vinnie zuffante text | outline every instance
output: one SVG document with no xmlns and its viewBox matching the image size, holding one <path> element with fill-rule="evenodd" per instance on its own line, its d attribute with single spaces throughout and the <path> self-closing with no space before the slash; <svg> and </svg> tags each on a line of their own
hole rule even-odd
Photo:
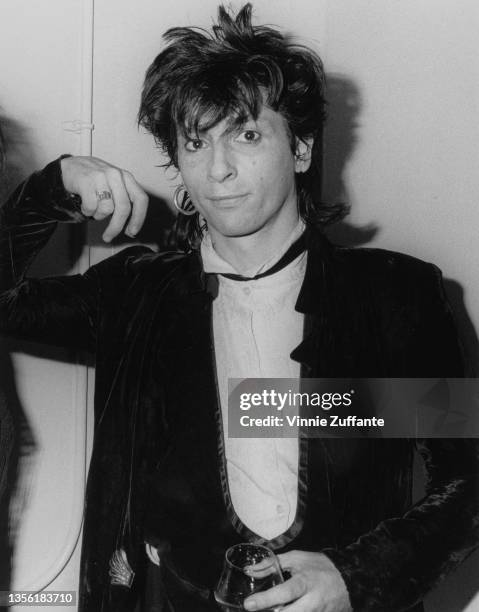
<svg viewBox="0 0 479 612">
<path fill-rule="evenodd" d="M 239 418 L 239 423 L 243 428 L 256 427 L 333 427 L 344 428 L 367 427 L 384 427 L 384 419 L 375 416 L 367 417 L 359 417 L 353 414 L 342 415 L 338 414 L 318 415 L 311 415 L 311 409 L 318 408 L 324 411 L 328 411 L 334 408 L 350 408 L 353 403 L 354 390 L 342 393 L 319 393 L 313 392 L 305 393 L 290 391 L 282 392 L 271 389 L 265 389 L 260 392 L 244 393 L 239 394 L 239 407 L 241 411 L 247 412 L 253 409 L 254 415 L 248 414 L 242 414 Z M 290 411 L 296 412 L 299 408 L 308 408 L 310 416 L 305 417 L 298 414 L 286 414 Z M 277 414 L 270 414 L 258 416 L 258 409 L 269 409 L 282 413 L 281 416 Z"/>
</svg>

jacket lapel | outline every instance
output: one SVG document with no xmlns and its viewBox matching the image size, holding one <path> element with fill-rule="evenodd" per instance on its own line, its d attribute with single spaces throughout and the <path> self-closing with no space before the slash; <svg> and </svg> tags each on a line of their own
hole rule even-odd
<svg viewBox="0 0 479 612">
<path fill-rule="evenodd" d="M 378 340 L 378 318 L 375 312 L 374 290 L 366 270 L 353 266 L 349 249 L 344 249 L 333 246 L 318 230 L 308 228 L 307 240 L 308 258 L 304 281 L 296 305 L 296 310 L 305 314 L 304 336 L 302 341 L 291 354 L 291 358 L 301 363 L 301 377 L 362 377 L 384 375 L 386 365 L 382 355 L 382 345 Z"/>
<path fill-rule="evenodd" d="M 168 322 L 167 326 L 158 327 L 160 336 L 156 344 L 156 360 L 168 390 L 168 404 L 171 408 L 171 422 L 179 422 L 188 415 L 188 422 L 197 427 L 197 435 L 204 435 L 216 441 L 216 428 L 214 420 L 218 407 L 213 341 L 211 319 L 213 292 L 208 276 L 203 272 L 199 253 L 195 252 L 186 257 L 182 270 L 177 271 L 168 291 L 168 295 L 163 303 L 161 316 Z"/>
<path fill-rule="evenodd" d="M 305 315 L 303 340 L 291 354 L 291 358 L 301 363 L 301 377 L 315 377 L 331 375 L 332 364 L 337 362 L 338 338 L 338 321 L 332 306 L 335 299 L 337 290 L 332 273 L 332 247 L 323 235 L 316 230 L 308 227 L 307 234 L 307 263 L 304 280 L 296 304 L 296 310 Z"/>
</svg>

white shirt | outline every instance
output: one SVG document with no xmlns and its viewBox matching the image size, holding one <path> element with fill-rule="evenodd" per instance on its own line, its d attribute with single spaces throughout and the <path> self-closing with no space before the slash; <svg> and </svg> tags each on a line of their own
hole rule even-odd
<svg viewBox="0 0 479 612">
<path fill-rule="evenodd" d="M 285 532 L 292 523 L 296 513 L 298 481 L 298 440 L 294 438 L 228 438 L 228 378 L 299 378 L 301 365 L 289 358 L 291 351 L 300 343 L 303 333 L 303 315 L 295 311 L 295 305 L 304 276 L 307 253 L 302 253 L 292 262 L 274 274 L 257 280 L 239 281 L 222 277 L 221 273 L 238 273 L 232 266 L 217 254 L 207 234 L 202 241 L 201 252 L 205 272 L 220 273 L 218 294 L 213 304 L 213 327 L 217 374 L 222 412 L 228 482 L 231 498 L 236 514 L 249 529 L 264 538 L 271 539 Z M 304 230 L 304 224 L 300 221 L 279 253 L 243 276 L 253 276 L 272 267 Z"/>
</svg>

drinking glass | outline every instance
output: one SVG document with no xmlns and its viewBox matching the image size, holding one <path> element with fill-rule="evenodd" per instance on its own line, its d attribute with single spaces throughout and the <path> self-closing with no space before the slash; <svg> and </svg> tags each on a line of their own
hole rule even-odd
<svg viewBox="0 0 479 612">
<path fill-rule="evenodd" d="M 216 601 L 224 612 L 236 612 L 245 610 L 243 603 L 246 598 L 255 593 L 264 591 L 284 581 L 278 559 L 270 549 L 260 545 L 244 543 L 233 546 L 226 551 L 224 564 L 222 573 L 214 593 Z M 284 607 L 279 605 L 268 609 L 263 612 L 278 612 Z"/>
</svg>

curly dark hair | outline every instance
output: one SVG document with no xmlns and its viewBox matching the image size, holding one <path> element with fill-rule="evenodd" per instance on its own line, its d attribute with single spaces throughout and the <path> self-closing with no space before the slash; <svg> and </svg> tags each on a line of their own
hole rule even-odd
<svg viewBox="0 0 479 612">
<path fill-rule="evenodd" d="M 311 166 L 307 172 L 295 175 L 300 214 L 306 222 L 322 226 L 342 218 L 346 214 L 343 205 L 325 205 L 321 200 L 322 130 L 325 118 L 324 73 L 321 60 L 312 50 L 292 43 L 287 36 L 272 27 L 251 25 L 252 5 L 247 3 L 234 18 L 222 5 L 218 10 L 218 23 L 212 27 L 212 31 L 191 27 L 178 27 L 170 29 L 163 35 L 167 45 L 147 70 L 142 94 L 138 120 L 154 137 L 157 143 L 170 160 L 165 166 L 177 166 L 177 128 L 186 135 L 197 132 L 201 122 L 201 130 L 207 130 L 227 117 L 233 117 L 240 125 L 250 117 L 257 119 L 263 104 L 283 115 L 289 128 L 292 151 L 296 146 L 296 140 L 314 139 Z M 186 248 L 196 245 L 202 233 L 198 214 L 191 217 L 179 216 L 177 222 L 177 245 Z"/>
</svg>

